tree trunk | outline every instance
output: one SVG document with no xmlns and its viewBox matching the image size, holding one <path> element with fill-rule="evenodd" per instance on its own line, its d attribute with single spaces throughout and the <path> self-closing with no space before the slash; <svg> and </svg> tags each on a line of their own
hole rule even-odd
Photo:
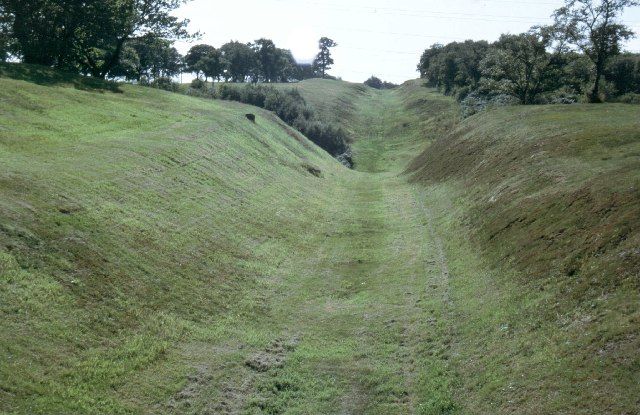
<svg viewBox="0 0 640 415">
<path fill-rule="evenodd" d="M 600 82 L 602 77 L 602 73 L 603 71 L 600 63 L 599 62 L 596 66 L 596 74 L 595 83 L 589 97 L 589 102 L 592 103 L 601 103 L 602 101 L 600 98 Z"/>
<path fill-rule="evenodd" d="M 113 53 L 106 62 L 105 62 L 100 71 L 100 78 L 105 78 L 108 74 L 111 69 L 119 62 L 120 57 L 124 44 L 129 38 L 126 36 L 118 40 L 115 51 Z"/>
</svg>

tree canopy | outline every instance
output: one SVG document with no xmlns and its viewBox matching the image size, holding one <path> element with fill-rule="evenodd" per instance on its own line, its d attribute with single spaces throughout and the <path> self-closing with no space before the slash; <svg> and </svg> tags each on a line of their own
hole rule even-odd
<svg viewBox="0 0 640 415">
<path fill-rule="evenodd" d="M 122 0 L 114 1 L 92 0 L 0 0 L 1 21 L 9 22 L 11 36 L 14 40 L 12 51 L 15 55 L 20 56 L 24 62 L 75 70 L 97 77 L 104 78 L 118 64 L 127 42 L 151 34 L 157 37 L 169 40 L 189 37 L 186 27 L 189 22 L 173 16 L 171 12 L 189 0 Z"/>
<path fill-rule="evenodd" d="M 313 63 L 314 68 L 320 73 L 322 78 L 325 78 L 327 71 L 331 69 L 331 66 L 335 63 L 332 57 L 331 53 L 331 49 L 339 45 L 335 41 L 331 39 L 326 37 L 322 37 L 319 41 L 319 48 L 320 50 Z"/>
<path fill-rule="evenodd" d="M 553 56 L 547 52 L 551 39 L 547 30 L 539 30 L 517 35 L 502 35 L 480 63 L 480 69 L 485 83 L 492 83 L 491 87 L 497 91 L 517 97 L 522 104 L 532 104 L 540 93 L 544 91 L 553 71 Z"/>
<path fill-rule="evenodd" d="M 418 65 L 418 70 L 429 86 L 436 88 L 448 95 L 455 95 L 461 102 L 468 98 L 477 101 L 504 100 L 511 97 L 524 104 L 551 102 L 575 102 L 583 98 L 591 102 L 599 102 L 602 98 L 631 93 L 640 94 L 640 87 L 637 82 L 637 55 L 626 55 L 617 59 L 624 42 L 633 36 L 633 32 L 618 20 L 624 8 L 640 4 L 639 0 L 566 0 L 565 5 L 554 13 L 554 25 L 545 27 L 535 27 L 526 33 L 502 35 L 499 40 L 491 44 L 484 41 L 453 42 L 446 45 L 436 44 L 425 50 Z"/>
<path fill-rule="evenodd" d="M 554 14 L 556 30 L 561 38 L 581 51 L 591 60 L 594 66 L 594 83 L 589 96 L 591 102 L 600 102 L 600 84 L 607 64 L 611 57 L 620 53 L 621 42 L 631 38 L 634 34 L 630 28 L 619 22 L 620 15 L 625 8 L 639 5 L 640 1 L 634 0 L 567 0 L 565 6 L 557 10 Z"/>
</svg>

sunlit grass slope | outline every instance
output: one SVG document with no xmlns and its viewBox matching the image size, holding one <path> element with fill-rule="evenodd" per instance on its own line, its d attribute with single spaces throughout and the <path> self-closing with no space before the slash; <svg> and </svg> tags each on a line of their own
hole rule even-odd
<svg viewBox="0 0 640 415">
<path fill-rule="evenodd" d="M 194 99 L 147 88 L 121 86 L 119 92 L 82 87 L 83 82 L 38 68 L 3 66 L 0 87 L 0 412 L 41 413 L 132 413 L 160 411 L 193 370 L 193 362 L 185 360 L 184 345 L 217 338 L 219 332 L 245 313 L 259 315 L 258 304 L 244 296 L 277 270 L 322 219 L 320 212 L 331 202 L 328 189 L 343 168 L 328 155 L 267 113 L 248 106 Z M 246 111 L 258 114 L 255 125 L 244 117 Z"/>
<path fill-rule="evenodd" d="M 453 351 L 461 385 L 459 395 L 465 413 L 569 413 L 574 414 L 635 413 L 640 406 L 640 176 L 640 107 L 628 105 L 574 105 L 568 106 L 513 107 L 490 111 L 471 117 L 428 147 L 411 165 L 412 178 L 425 188 L 425 198 L 439 218 L 450 258 L 452 297 L 456 309 L 457 343 Z"/>
<path fill-rule="evenodd" d="M 640 211 L 640 111 L 636 105 L 509 107 L 459 120 L 457 104 L 414 81 L 388 92 L 338 81 L 312 80 L 293 85 L 324 117 L 350 130 L 356 171 L 348 170 L 266 112 L 231 102 L 208 101 L 139 87 L 111 85 L 30 67 L 8 65 L 0 68 L 0 235 L 0 412 L 27 414 L 271 414 L 280 413 L 311 414 L 633 414 L 640 405 L 639 223 Z M 247 112 L 258 114 L 255 125 L 244 118 Z"/>
<path fill-rule="evenodd" d="M 420 81 L 412 81 L 393 91 L 367 90 L 352 98 L 352 115 L 346 121 L 354 131 L 355 168 L 364 171 L 395 175 L 404 170 L 421 195 L 427 217 L 431 216 L 444 247 L 449 273 L 447 304 L 451 341 L 435 333 L 430 339 L 445 344 L 442 358 L 447 369 L 430 376 L 440 386 L 448 384 L 457 413 L 535 414 L 546 413 L 589 414 L 635 412 L 640 405 L 640 252 L 640 107 L 631 105 L 514 107 L 492 110 L 461 121 L 456 103 L 424 87 Z M 345 95 L 346 85 L 338 83 L 329 92 L 330 101 Z"/>
<path fill-rule="evenodd" d="M 448 131 L 458 118 L 457 105 L 450 99 L 430 89 L 425 88 L 420 80 L 410 81 L 393 90 L 378 90 L 359 84 L 337 80 L 312 79 L 293 84 L 280 84 L 279 88 L 295 88 L 318 112 L 321 117 L 339 125 L 349 133 L 354 155 L 355 169 L 372 173 L 397 172 L 404 170 L 409 162 L 420 154 L 426 145 Z"/>
<path fill-rule="evenodd" d="M 339 124 L 352 134 L 354 133 L 353 127 L 349 122 L 353 117 L 356 110 L 355 105 L 356 101 L 364 95 L 368 88 L 361 84 L 347 82 L 338 80 L 318 79 L 309 79 L 297 83 L 285 84 L 276 84 L 277 87 L 283 89 L 295 89 L 299 91 L 307 103 L 309 103 L 317 112 L 319 118 L 326 122 Z"/>
</svg>

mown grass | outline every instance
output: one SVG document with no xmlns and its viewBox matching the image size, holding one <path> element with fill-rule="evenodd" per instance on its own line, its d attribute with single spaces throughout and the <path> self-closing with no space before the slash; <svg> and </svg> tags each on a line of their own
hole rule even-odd
<svg viewBox="0 0 640 415">
<path fill-rule="evenodd" d="M 348 132 L 351 138 L 357 133 L 349 122 L 356 114 L 357 109 L 354 107 L 358 101 L 369 88 L 365 87 L 364 85 L 335 80 L 319 79 L 309 79 L 297 83 L 279 84 L 275 84 L 276 87 L 283 90 L 295 89 L 299 91 L 307 103 L 308 103 L 316 110 L 319 118 L 328 123 L 341 125 Z"/>
<path fill-rule="evenodd" d="M 202 100 L 145 88 L 118 85 L 119 93 L 73 89 L 80 80 L 46 81 L 61 75 L 38 69 L 38 85 L 24 75 L 0 79 L 0 322 L 0 411 L 11 413 L 169 414 L 282 413 L 453 414 L 634 413 L 639 403 L 637 244 L 637 109 L 620 105 L 504 108 L 459 121 L 455 103 L 413 81 L 394 91 L 376 91 L 344 82 L 316 80 L 297 84 L 305 98 L 352 132 L 356 171 L 347 170 L 270 114 L 241 104 Z M 248 111 L 259 115 L 256 125 L 243 118 Z"/>
<path fill-rule="evenodd" d="M 425 202 L 434 206 L 449 249 L 459 326 L 457 367 L 464 375 L 460 395 L 466 413 L 562 413 L 581 414 L 604 413 L 634 413 L 639 406 L 640 330 L 639 287 L 640 257 L 636 249 L 639 243 L 640 190 L 640 110 L 633 105 L 574 106 L 511 107 L 476 115 L 430 146 L 412 165 L 414 179 L 426 185 Z"/>
<path fill-rule="evenodd" d="M 299 245 L 301 230 L 313 230 L 321 220 L 322 207 L 330 202 L 327 187 L 343 169 L 326 154 L 268 114 L 259 111 L 256 125 L 244 120 L 245 106 L 210 102 L 149 89 L 123 86 L 119 94 L 80 91 L 55 84 L 43 85 L 3 78 L 0 94 L 2 124 L 0 131 L 0 229 L 2 312 L 0 379 L 1 411 L 23 413 L 138 413 L 163 404 L 180 388 L 193 366 L 178 347 L 218 332 L 217 324 L 228 314 L 251 313 L 256 304 L 243 304 L 244 293 L 251 290 Z M 309 164 L 322 171 L 323 180 L 308 171 Z"/>
<path fill-rule="evenodd" d="M 341 410 L 354 413 L 438 413 L 453 406 L 449 385 L 438 381 L 446 371 L 447 346 L 436 333 L 447 329 L 441 298 L 423 289 L 429 280 L 435 291 L 444 286 L 414 194 L 401 180 L 348 171 L 268 113 L 234 103 L 212 102 L 144 88 L 120 86 L 121 93 L 83 91 L 69 88 L 73 83 L 35 83 L 2 78 L 2 106 L 0 202 L 2 329 L 0 345 L 6 357 L 0 364 L 0 410 L 10 413 L 92 413 L 96 414 L 175 413 L 327 413 Z M 286 343 L 284 365 L 270 364 L 275 343 Z M 265 372 L 256 372 L 246 362 L 266 353 Z M 243 118 L 247 111 L 259 115 L 256 125 Z"/>
<path fill-rule="evenodd" d="M 446 383 L 459 413 L 633 413 L 639 405 L 640 329 L 638 286 L 640 267 L 638 252 L 639 182 L 640 111 L 634 105 L 513 107 L 492 111 L 461 121 L 453 102 L 426 89 L 416 80 L 395 91 L 365 94 L 353 103 L 358 116 L 347 121 L 361 134 L 354 137 L 355 168 L 373 172 L 397 172 L 414 154 L 423 153 L 406 168 L 426 209 L 436 221 L 435 233 L 441 236 L 450 270 L 449 289 L 453 338 L 451 355 L 441 376 L 435 376 L 430 391 Z"/>
</svg>

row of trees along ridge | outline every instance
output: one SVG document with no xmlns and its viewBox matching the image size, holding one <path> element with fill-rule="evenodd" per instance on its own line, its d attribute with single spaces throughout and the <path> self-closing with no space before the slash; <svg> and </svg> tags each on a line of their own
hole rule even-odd
<svg viewBox="0 0 640 415">
<path fill-rule="evenodd" d="M 620 16 L 626 8 L 639 5 L 638 0 L 567 0 L 565 5 L 553 13 L 554 24 L 549 26 L 536 26 L 526 33 L 502 35 L 499 40 L 491 44 L 485 41 L 456 42 L 445 45 L 436 44 L 425 51 L 418 66 L 421 76 L 426 79 L 430 86 L 439 88 L 444 94 L 456 95 L 459 100 L 490 100 L 499 97 L 511 97 L 523 104 L 577 101 L 582 95 L 590 102 L 600 102 L 605 99 L 631 93 L 640 94 L 640 55 L 621 54 L 621 45 L 635 35 L 630 28 L 620 22 Z"/>
<path fill-rule="evenodd" d="M 333 62 L 330 49 L 338 45 L 332 39 L 322 38 L 319 43 L 320 52 L 312 64 L 298 64 L 290 51 L 278 48 L 271 40 L 263 38 L 247 44 L 231 41 L 218 49 L 208 45 L 195 45 L 184 58 L 173 46 L 176 40 L 191 40 L 199 36 L 187 31 L 189 21 L 172 16 L 172 12 L 190 0 L 121 0 L 117 1 L 85 0 L 0 0 L 0 61 L 19 60 L 25 63 L 47 66 L 100 78 L 117 78 L 137 81 L 173 77 L 185 71 L 209 78 L 238 82 L 285 82 L 315 77 L 325 77 Z"/>
</svg>

